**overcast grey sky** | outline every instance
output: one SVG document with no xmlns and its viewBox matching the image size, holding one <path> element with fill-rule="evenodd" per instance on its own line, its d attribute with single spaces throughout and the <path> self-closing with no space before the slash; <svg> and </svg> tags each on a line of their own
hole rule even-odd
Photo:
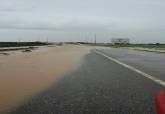
<svg viewBox="0 0 165 114">
<path fill-rule="evenodd" d="M 165 5 L 165 0 L 0 0 L 0 40 L 3 41 L 19 41 L 17 40 L 25 41 L 46 40 L 47 38 L 51 41 L 92 41 L 95 33 L 99 42 L 108 42 L 111 38 L 116 37 L 126 37 L 130 38 L 132 42 L 142 43 L 140 42 L 148 43 L 152 43 L 156 42 L 165 43 Z"/>
</svg>

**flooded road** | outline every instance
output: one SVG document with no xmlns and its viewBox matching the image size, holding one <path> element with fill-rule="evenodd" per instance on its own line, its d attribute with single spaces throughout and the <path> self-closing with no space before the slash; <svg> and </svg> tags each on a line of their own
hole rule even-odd
<svg viewBox="0 0 165 114">
<path fill-rule="evenodd" d="M 0 56 L 0 113 L 3 114 L 8 113 L 6 112 L 11 112 L 13 108 L 17 107 L 20 103 L 21 104 L 27 100 L 32 96 L 38 93 L 43 91 L 49 87 L 62 76 L 67 72 L 77 67 L 76 65 L 81 62 L 81 57 L 89 52 L 90 48 L 81 46 L 63 46 L 61 47 L 49 47 L 36 50 L 30 53 L 20 53 L 12 54 L 8 56 Z"/>
<path fill-rule="evenodd" d="M 47 90 L 33 97 L 25 103 L 9 114 L 156 114 L 155 103 L 155 93 L 160 90 L 164 89 L 164 87 L 155 82 L 150 80 L 139 74 L 99 54 L 94 51 L 90 51 L 92 52 L 88 54 L 83 58 L 83 62 L 79 68 L 68 73 L 62 78 Z M 108 50 L 106 52 L 110 52 Z"/>
</svg>

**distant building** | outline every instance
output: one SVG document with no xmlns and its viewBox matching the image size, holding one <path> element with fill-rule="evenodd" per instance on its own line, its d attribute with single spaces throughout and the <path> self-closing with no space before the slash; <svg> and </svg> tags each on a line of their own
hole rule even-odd
<svg viewBox="0 0 165 114">
<path fill-rule="evenodd" d="M 111 41 L 112 44 L 129 44 L 130 43 L 130 39 L 128 38 L 112 38 Z"/>
</svg>

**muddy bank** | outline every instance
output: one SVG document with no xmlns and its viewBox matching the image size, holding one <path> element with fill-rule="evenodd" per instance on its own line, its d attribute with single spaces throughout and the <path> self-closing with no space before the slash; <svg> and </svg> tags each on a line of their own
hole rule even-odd
<svg viewBox="0 0 165 114">
<path fill-rule="evenodd" d="M 51 86 L 51 84 L 55 83 L 62 75 L 76 67 L 80 61 L 82 56 L 88 53 L 90 49 L 89 47 L 77 46 L 63 46 L 61 47 L 49 47 L 40 49 L 36 51 L 30 53 L 16 54 L 8 56 L 0 56 L 0 113 L 4 113 L 9 112 L 15 107 L 27 100 L 27 99 L 35 94 L 44 90 Z"/>
</svg>

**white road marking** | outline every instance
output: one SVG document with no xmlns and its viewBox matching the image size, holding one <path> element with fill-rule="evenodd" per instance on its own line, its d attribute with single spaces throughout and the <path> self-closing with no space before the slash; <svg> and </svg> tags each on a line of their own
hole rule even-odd
<svg viewBox="0 0 165 114">
<path fill-rule="evenodd" d="M 160 85 L 164 86 L 165 88 L 165 81 L 163 81 L 159 79 L 154 76 L 148 74 L 140 70 L 136 69 L 136 68 L 126 64 L 118 60 L 108 56 L 105 54 L 99 51 L 97 51 L 95 50 L 94 52 L 105 57 L 110 60 L 117 63 L 122 66 L 131 70 L 147 78 L 155 82 Z"/>
</svg>

